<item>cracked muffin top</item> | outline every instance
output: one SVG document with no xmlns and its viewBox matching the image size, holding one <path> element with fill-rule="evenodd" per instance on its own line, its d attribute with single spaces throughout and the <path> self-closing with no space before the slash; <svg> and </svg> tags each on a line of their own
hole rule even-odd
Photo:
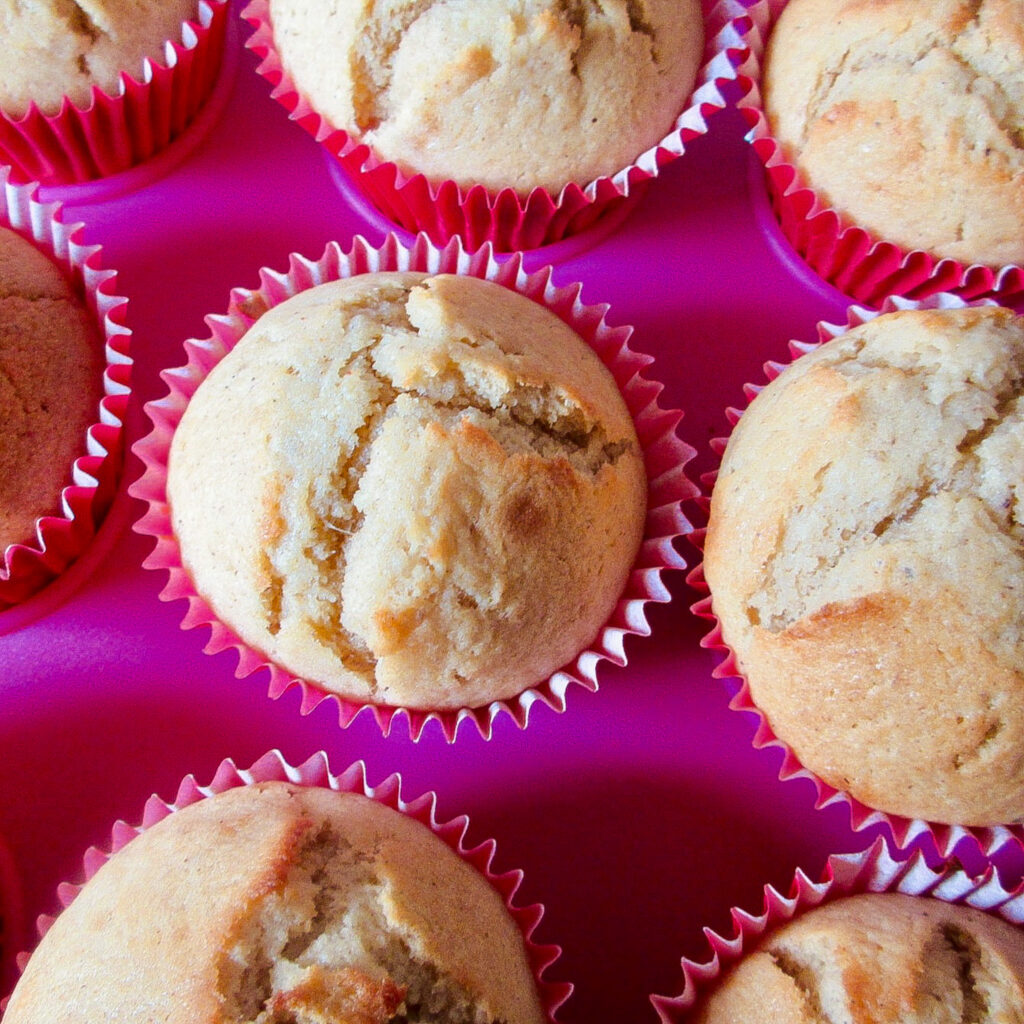
<svg viewBox="0 0 1024 1024">
<path fill-rule="evenodd" d="M 361 795 L 271 782 L 228 790 L 177 811 L 141 833 L 103 865 L 56 920 L 31 957 L 4 1013 L 7 1024 L 49 1021 L 124 1024 L 158 1020 L 170 1024 L 381 1024 L 391 1021 L 455 1024 L 535 1024 L 544 1019 L 522 936 L 497 890 L 421 822 Z"/>
<path fill-rule="evenodd" d="M 72 465 L 76 457 L 86 454 L 86 431 L 97 420 L 103 391 L 103 345 L 92 316 L 55 263 L 12 230 L 0 228 L 0 407 L 3 411 L 4 428 L 0 435 L 0 550 L 13 543 L 28 543 L 33 540 L 36 520 L 43 515 L 60 515 L 60 490 L 72 482 Z"/>
<path fill-rule="evenodd" d="M 797 360 L 753 400 L 731 435 L 713 491 L 705 549 L 705 573 L 724 638 L 734 651 L 755 702 L 802 763 L 834 786 L 883 811 L 940 822 L 981 825 L 1024 819 L 1024 399 L 1024 319 L 1005 310 L 985 307 L 888 313 L 855 328 Z"/>
<path fill-rule="evenodd" d="M 993 266 L 1024 263 L 1024 13 L 1023 0 L 790 0 L 773 28 L 765 59 L 762 87 L 766 119 L 783 152 L 825 203 L 873 235 L 908 249 L 922 249 L 937 256 Z"/>
<path fill-rule="evenodd" d="M 473 707 L 511 697 L 547 677 L 586 647 L 612 612 L 633 565 L 646 516 L 646 477 L 632 419 L 610 373 L 582 339 L 549 310 L 498 285 L 467 277 L 380 272 L 311 288 L 263 314 L 199 386 L 171 441 L 167 489 L 173 528 L 196 590 L 244 641 L 293 674 L 353 700 L 426 709 Z"/>
<path fill-rule="evenodd" d="M 670 132 L 693 88 L 703 50 L 703 20 L 697 0 L 374 0 L 270 0 L 274 41 L 285 69 L 312 107 L 336 128 L 341 128 L 407 173 L 497 190 L 508 186 L 523 195 L 538 186 L 557 194 L 569 181 L 584 185 L 598 177 L 614 175 Z"/>
<path fill-rule="evenodd" d="M 196 16 L 198 0 L 0 0 L 0 35 L 5 43 L 0 49 L 0 110 L 12 117 L 22 117 L 34 101 L 44 114 L 57 114 L 66 95 L 78 108 L 88 106 L 94 84 L 110 95 L 118 95 L 120 72 L 142 81 L 144 57 L 165 64 L 164 42 L 181 40 L 183 22 Z"/>
<path fill-rule="evenodd" d="M 1024 934 L 1005 920 L 971 907 L 897 893 L 875 893 L 845 897 L 808 912 L 770 934 L 728 973 L 695 1015 L 695 1024 L 890 1024 L 996 1024 L 1024 1020 Z"/>
</svg>

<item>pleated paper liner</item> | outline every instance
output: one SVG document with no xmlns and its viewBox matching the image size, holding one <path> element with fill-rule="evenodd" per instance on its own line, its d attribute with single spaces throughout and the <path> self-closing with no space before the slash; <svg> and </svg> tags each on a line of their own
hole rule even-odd
<svg viewBox="0 0 1024 1024">
<path fill-rule="evenodd" d="M 810 270 L 856 302 L 877 306 L 890 294 L 920 300 L 939 293 L 952 293 L 968 301 L 989 298 L 1017 310 L 1024 310 L 1024 268 L 1015 264 L 998 267 L 965 264 L 949 258 L 940 258 L 920 250 L 906 250 L 883 238 L 876 237 L 822 201 L 785 157 L 765 118 L 760 91 L 760 79 L 765 48 L 772 21 L 785 5 L 785 0 L 757 0 L 749 8 L 751 27 L 746 35 L 750 51 L 737 104 L 749 130 L 747 135 L 755 155 L 751 190 L 758 220 L 769 235 L 777 232 Z"/>
<path fill-rule="evenodd" d="M 815 806 L 820 809 L 837 804 L 847 804 L 854 832 L 882 826 L 900 847 L 906 847 L 922 839 L 933 844 L 942 856 L 949 856 L 957 849 L 973 848 L 988 857 L 1008 843 L 1024 842 L 1024 827 L 1014 823 L 977 826 L 938 823 L 909 818 L 870 807 L 848 793 L 832 786 L 802 764 L 790 746 L 776 735 L 767 719 L 754 702 L 748 684 L 737 663 L 734 653 L 723 637 L 719 620 L 715 614 L 701 559 L 688 573 L 687 583 L 704 596 L 692 605 L 692 612 L 711 623 L 710 631 L 701 639 L 701 646 L 716 653 L 719 659 L 712 672 L 713 678 L 735 681 L 735 690 L 729 704 L 730 709 L 751 714 L 757 722 L 752 742 L 755 748 L 773 748 L 782 752 L 779 780 L 806 779 L 812 782 L 816 791 Z M 818 341 L 814 343 L 791 341 L 789 347 L 794 361 L 822 344 L 879 315 L 897 310 L 959 308 L 968 304 L 957 296 L 941 293 L 920 302 L 895 296 L 885 300 L 880 309 L 852 306 L 847 311 L 848 321 L 846 325 L 817 324 Z M 701 476 L 702 492 L 698 503 L 706 514 L 717 474 L 716 470 Z M 789 364 L 774 361 L 764 364 L 766 380 L 774 380 Z M 702 553 L 707 529 L 702 526 L 690 532 L 689 539 Z M 728 436 L 711 440 L 712 451 L 720 458 L 727 445 Z M 744 388 L 748 404 L 760 393 L 764 385 L 747 384 Z M 725 413 L 733 428 L 742 416 L 742 409 L 730 408 Z"/>
<path fill-rule="evenodd" d="M 956 860 L 946 860 L 934 869 L 919 849 L 910 856 L 900 851 L 895 858 L 880 837 L 867 850 L 857 853 L 830 856 L 820 881 L 815 882 L 798 869 L 787 895 L 766 884 L 763 907 L 756 914 L 734 907 L 730 911 L 734 933 L 727 937 L 708 929 L 703 930 L 711 958 L 705 961 L 682 959 L 683 990 L 678 996 L 653 995 L 650 999 L 663 1024 L 682 1024 L 702 998 L 710 993 L 727 970 L 755 948 L 762 938 L 776 928 L 810 910 L 838 898 L 864 893 L 899 893 L 970 906 L 999 917 L 1018 927 L 1024 922 L 1024 886 L 1007 890 L 1002 883 L 995 863 L 988 861 L 978 873 L 969 876 Z"/>
<path fill-rule="evenodd" d="M 38 518 L 33 541 L 6 547 L 0 567 L 0 631 L 9 628 L 3 612 L 32 596 L 61 575 L 90 545 L 116 493 L 123 462 L 123 432 L 131 378 L 130 333 L 124 324 L 126 299 L 117 294 L 116 272 L 102 267 L 100 247 L 81 242 L 82 224 L 64 224 L 58 204 L 39 202 L 35 186 L 12 184 L 9 169 L 0 167 L 0 184 L 3 194 L 0 222 L 34 243 L 62 267 L 95 320 L 98 336 L 104 339 L 106 364 L 103 376 L 103 396 L 96 411 L 96 419 L 82 439 L 82 454 L 69 466 L 58 512 Z"/>
<path fill-rule="evenodd" d="M 168 802 L 155 795 L 147 801 L 138 826 L 119 820 L 113 824 L 109 841 L 103 848 L 92 847 L 84 854 L 81 881 L 62 883 L 57 894 L 62 908 L 71 904 L 83 886 L 109 859 L 141 833 L 177 811 L 212 796 L 240 786 L 275 781 L 362 795 L 420 822 L 483 876 L 500 895 L 522 935 L 526 952 L 534 974 L 539 998 L 548 1020 L 553 1021 L 558 1010 L 571 995 L 572 984 L 547 980 L 545 975 L 561 954 L 560 946 L 536 943 L 532 937 L 544 914 L 543 904 L 517 905 L 515 899 L 524 875 L 518 870 L 498 872 L 493 864 L 497 843 L 492 838 L 472 846 L 466 845 L 470 819 L 465 815 L 443 822 L 436 817 L 436 794 L 429 792 L 410 800 L 402 795 L 402 779 L 395 773 L 376 786 L 369 785 L 363 762 L 356 762 L 339 775 L 332 774 L 326 753 L 320 751 L 295 768 L 277 750 L 268 752 L 247 769 L 239 769 L 229 758 L 222 761 L 209 784 L 201 785 L 191 774 L 183 779 L 174 798 Z M 36 927 L 41 938 L 56 918 L 47 915 L 39 918 Z M 22 953 L 17 961 L 23 970 L 30 954 Z"/>
<path fill-rule="evenodd" d="M 210 628 L 207 654 L 232 649 L 238 653 L 238 678 L 269 668 L 269 697 L 276 699 L 295 686 L 301 690 L 301 713 L 309 713 L 326 699 L 336 702 L 340 726 L 345 727 L 360 713 L 372 714 L 386 736 L 399 718 L 406 719 L 411 737 L 417 740 L 428 722 L 436 721 L 449 742 L 466 719 L 487 739 L 496 717 L 507 713 L 523 729 L 535 703 L 563 713 L 570 686 L 598 690 L 598 666 L 604 661 L 626 665 L 625 637 L 649 635 L 647 603 L 667 603 L 671 596 L 663 577 L 666 570 L 686 568 L 674 542 L 692 529 L 682 512 L 682 503 L 698 493 L 683 469 L 695 453 L 676 434 L 683 413 L 658 406 L 662 385 L 643 376 L 653 359 L 630 348 L 631 328 L 606 325 L 607 306 L 584 306 L 580 300 L 580 284 L 557 287 L 551 282 L 551 268 L 525 273 L 519 256 L 498 262 L 488 246 L 469 255 L 457 240 L 438 250 L 421 234 L 409 248 L 390 235 L 378 250 L 359 237 L 347 254 L 332 242 L 317 262 L 292 254 L 286 272 L 262 271 L 258 290 L 233 290 L 227 315 L 207 317 L 211 337 L 185 342 L 188 364 L 162 374 L 170 394 L 146 407 L 154 429 L 133 448 L 146 467 L 130 492 L 150 505 L 136 525 L 137 532 L 156 538 L 156 546 L 143 565 L 169 573 L 161 598 L 189 602 L 182 628 Z M 643 452 L 648 480 L 648 505 L 643 540 L 625 588 L 611 616 L 588 647 L 571 662 L 510 700 L 455 710 L 430 711 L 353 702 L 292 675 L 243 642 L 215 616 L 208 603 L 193 589 L 172 530 L 166 494 L 166 467 L 172 435 L 190 399 L 213 366 L 235 345 L 261 311 L 317 284 L 369 272 L 394 270 L 468 275 L 498 283 L 552 310 L 588 342 L 612 373 L 633 418 Z"/>
<path fill-rule="evenodd" d="M 94 86 L 88 104 L 79 107 L 66 99 L 57 114 L 45 115 L 33 104 L 21 118 L 0 114 L 0 162 L 11 166 L 13 179 L 48 186 L 64 186 L 89 182 L 126 172 L 160 154 L 193 123 L 215 89 L 222 70 L 230 8 L 228 0 L 199 0 L 197 19 L 183 23 L 180 40 L 168 40 L 162 60 L 145 58 L 140 69 L 121 72 L 119 93 L 113 96 Z"/>
<path fill-rule="evenodd" d="M 569 183 L 557 196 L 540 187 L 522 199 L 512 188 L 493 193 L 480 186 L 462 188 L 452 181 L 429 181 L 421 174 L 406 175 L 393 163 L 378 158 L 370 148 L 324 120 L 299 93 L 283 68 L 274 46 L 268 0 L 251 0 L 241 15 L 255 27 L 247 44 L 261 60 L 257 70 L 272 84 L 272 96 L 285 107 L 290 116 L 333 155 L 357 188 L 400 229 L 425 234 L 439 246 L 459 235 L 471 252 L 486 243 L 503 252 L 535 249 L 587 230 L 604 216 L 622 216 L 665 165 L 683 155 L 688 144 L 708 131 L 708 119 L 732 102 L 739 82 L 749 83 L 747 32 L 752 24 L 746 13 L 751 0 L 703 0 L 706 36 L 705 50 L 695 86 L 670 132 L 628 166 L 584 186 Z"/>
</svg>

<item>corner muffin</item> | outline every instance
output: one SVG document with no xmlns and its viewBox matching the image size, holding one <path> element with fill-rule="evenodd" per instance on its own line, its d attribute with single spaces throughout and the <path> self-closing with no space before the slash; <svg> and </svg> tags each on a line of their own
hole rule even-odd
<svg viewBox="0 0 1024 1024">
<path fill-rule="evenodd" d="M 939 822 L 981 826 L 1024 819 L 1024 519 L 1020 492 L 1024 466 L 1024 318 L 994 307 L 893 312 L 870 320 L 797 360 L 755 398 L 730 437 L 711 499 L 704 568 L 715 614 L 758 708 L 804 766 L 835 787 L 882 811 Z"/>
<path fill-rule="evenodd" d="M 86 453 L 86 431 L 97 419 L 103 391 L 103 349 L 94 320 L 57 265 L 14 231 L 0 228 L 0 402 L 4 411 L 4 426 L 0 434 L 0 550 L 11 544 L 31 542 L 38 517 L 60 513 L 61 490 L 71 483 L 73 460 Z"/>
<path fill-rule="evenodd" d="M 773 932 L 729 973 L 694 1016 L 696 1024 L 829 1024 L 870 1022 L 874 1024 L 994 1024 L 1024 1019 L 1024 935 L 1010 923 L 971 907 L 895 893 L 849 896 L 810 911 Z"/>
<path fill-rule="evenodd" d="M 172 439 L 166 484 L 173 530 L 196 590 L 240 638 L 288 671 L 349 699 L 413 708 L 471 708 L 513 696 L 565 664 L 589 643 L 612 612 L 635 560 L 646 515 L 646 475 L 632 420 L 612 376 L 585 342 L 551 312 L 515 292 L 477 278 L 413 273 L 363 274 L 310 289 L 263 313 L 234 349 L 214 367 L 190 401 Z"/>
<path fill-rule="evenodd" d="M 422 823 L 360 795 L 274 781 L 235 788 L 178 810 L 131 841 L 102 866 L 50 928 L 29 961 L 4 1014 L 7 1024 L 46 1020 L 130 1022 L 158 1020 L 172 1024 L 291 1021 L 301 1024 L 352 1024 L 357 1021 L 414 1020 L 534 1024 L 544 1019 L 522 936 L 496 889 Z"/>
<path fill-rule="evenodd" d="M 613 175 L 669 133 L 694 86 L 704 43 L 703 18 L 699 0 L 612 0 L 600 4 L 559 0 L 407 0 L 374 6 L 343 0 L 323 5 L 304 0 L 270 0 L 275 45 L 285 69 L 309 104 L 324 118 L 408 173 L 496 190 L 509 187 L 524 195 L 537 186 L 556 193 L 569 182 L 584 185 L 598 177 Z"/>
<path fill-rule="evenodd" d="M 824 203 L 856 225 L 907 250 L 920 249 L 939 257 L 994 266 L 1024 263 L 1024 4 L 1021 0 L 953 0 L 866 2 L 859 0 L 789 0 L 773 28 L 765 57 L 762 88 L 766 120 L 784 155 Z"/>
<path fill-rule="evenodd" d="M 12 117 L 21 117 L 34 102 L 44 114 L 57 114 L 66 96 L 74 106 L 87 107 L 94 85 L 110 95 L 118 94 L 120 73 L 125 72 L 142 81 L 144 58 L 163 62 L 165 42 L 181 40 L 183 22 L 196 17 L 197 0 L 91 0 L 87 3 L 76 3 L 72 0 L 37 0 L 31 4 L 15 0 L 0 0 L 0 24 L 5 45 L 0 49 L 0 110 Z"/>
</svg>

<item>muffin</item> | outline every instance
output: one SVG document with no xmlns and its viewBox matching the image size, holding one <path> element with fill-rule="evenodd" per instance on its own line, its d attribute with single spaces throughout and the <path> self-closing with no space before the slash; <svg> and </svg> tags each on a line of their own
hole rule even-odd
<svg viewBox="0 0 1024 1024">
<path fill-rule="evenodd" d="M 864 3 L 857 0 L 788 0 L 771 31 L 760 74 L 762 108 L 757 107 L 756 91 L 742 101 L 757 151 L 767 165 L 769 183 L 783 232 L 816 272 L 857 300 L 877 305 L 890 293 L 921 298 L 946 290 L 970 299 L 990 295 L 1019 300 L 1022 286 L 1024 199 L 1024 10 L 1021 0 L 942 0 L 922 5 L 909 0 Z"/>
<path fill-rule="evenodd" d="M 646 515 L 646 474 L 632 419 L 611 375 L 588 345 L 552 312 L 512 290 L 474 277 L 405 272 L 361 274 L 307 289 L 266 311 L 198 386 L 173 434 L 166 486 L 173 532 L 192 583 L 220 620 L 249 645 L 294 675 L 357 702 L 432 709 L 474 707 L 514 696 L 560 667 L 590 643 L 616 606 L 636 557 Z"/>
<path fill-rule="evenodd" d="M 18 179 L 53 187 L 77 184 L 124 172 L 162 151 L 192 123 L 214 89 L 222 62 L 227 21 L 227 0 L 94 0 L 82 6 L 67 0 L 41 0 L 31 3 L 0 0 L 0 19 L 5 45 L 0 53 L 0 161 L 10 165 Z"/>
<path fill-rule="evenodd" d="M 85 454 L 87 428 L 97 420 L 103 391 L 103 344 L 91 314 L 56 264 L 13 230 L 0 227 L 0 393 L 5 414 L 4 430 L 0 436 L 0 547 L 33 542 L 39 517 L 60 514 L 61 490 L 70 484 L 74 459 Z"/>
<path fill-rule="evenodd" d="M 509 188 L 524 196 L 537 186 L 555 194 L 570 181 L 581 185 L 616 172 L 668 133 L 693 87 L 703 49 L 703 18 L 699 0 L 652 0 L 642 5 L 616 0 L 598 5 L 535 0 L 441 0 L 368 6 L 347 0 L 325 10 L 309 0 L 269 0 L 270 17 L 283 66 L 307 101 L 333 126 L 344 130 L 408 174 L 422 173 L 431 180 L 452 180 L 464 187 L 479 184 L 492 191 Z"/>
<path fill-rule="evenodd" d="M 250 0 L 242 14 L 255 28 L 246 44 L 261 58 L 258 68 L 289 115 L 322 145 L 346 195 L 354 188 L 390 220 L 408 232 L 423 232 L 438 246 L 460 237 L 471 252 L 488 242 L 505 252 L 533 249 L 594 230 L 610 230 L 634 207 L 663 166 L 682 155 L 691 141 L 707 132 L 709 118 L 732 102 L 754 28 L 745 11 L 755 0 L 731 3 L 695 0 L 583 3 L 554 0 L 444 0 L 361 5 L 349 0 L 331 5 L 329 16 L 303 0 Z"/>
<path fill-rule="evenodd" d="M 746 1024 L 754 1020 L 770 1024 L 820 1024 L 843 1021 L 883 1024 L 956 1024 L 962 1021 L 984 1024 L 1024 1019 L 1024 936 L 1011 923 L 971 907 L 890 892 L 853 895 L 824 905 L 773 931 L 732 969 L 693 1016 L 695 1024 Z"/>
<path fill-rule="evenodd" d="M 11 117 L 23 117 L 33 103 L 45 114 L 56 115 L 65 100 L 82 108 L 89 104 L 93 86 L 113 96 L 118 92 L 121 72 L 128 72 L 141 81 L 144 59 L 161 60 L 166 41 L 180 39 L 183 22 L 197 19 L 197 0 L 95 0 L 85 7 L 68 0 L 47 0 L 29 5 L 10 0 L 0 3 L 5 44 L 0 53 L 0 108 Z"/>
<path fill-rule="evenodd" d="M 1024 707 L 1021 581 L 1024 577 L 1024 526 L 1018 492 L 1024 475 L 1024 320 L 1001 308 L 902 309 L 870 319 L 794 362 L 752 401 L 729 440 L 711 498 L 703 569 L 721 634 L 768 725 L 808 770 L 872 808 L 910 818 L 972 826 L 1018 822 L 1024 815 Z"/>
<path fill-rule="evenodd" d="M 151 1018 L 171 1022 L 270 1020 L 345 1022 L 394 1019 L 535 1022 L 545 1020 L 522 935 L 496 889 L 427 826 L 363 795 L 273 781 L 233 788 L 178 810 L 141 833 L 104 863 L 55 921 L 30 959 L 5 1011 L 5 1024 L 44 1020 L 125 1022 Z"/>
</svg>

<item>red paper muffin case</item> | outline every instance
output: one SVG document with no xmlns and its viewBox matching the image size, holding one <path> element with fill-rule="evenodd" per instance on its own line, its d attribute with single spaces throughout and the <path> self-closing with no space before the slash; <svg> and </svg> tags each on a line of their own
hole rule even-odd
<svg viewBox="0 0 1024 1024">
<path fill-rule="evenodd" d="M 919 299 L 947 291 L 968 300 L 990 298 L 1018 310 L 1024 310 L 1024 268 L 1014 265 L 991 267 L 964 264 L 949 258 L 940 259 L 920 250 L 907 251 L 886 240 L 875 237 L 823 202 L 802 178 L 797 168 L 787 161 L 764 116 L 760 91 L 760 79 L 765 48 L 772 22 L 785 6 L 787 0 L 758 0 L 749 8 L 754 27 L 747 35 L 750 49 L 738 106 L 749 129 L 748 134 L 758 167 L 756 188 L 762 189 L 782 236 L 811 270 L 855 301 L 877 307 L 890 294 Z"/>
<path fill-rule="evenodd" d="M 694 88 L 671 131 L 662 141 L 638 156 L 632 165 L 585 185 L 568 184 L 558 196 L 538 187 L 523 200 L 510 188 L 493 194 L 481 186 L 461 187 L 452 181 L 430 181 L 422 175 L 406 175 L 395 164 L 379 159 L 371 149 L 321 117 L 299 93 L 285 71 L 274 46 L 268 0 L 250 0 L 242 15 L 255 29 L 246 44 L 261 58 L 258 70 L 272 85 L 272 95 L 290 115 L 332 155 L 360 192 L 399 227 L 411 232 L 423 232 L 439 246 L 459 235 L 471 251 L 489 242 L 499 251 L 528 250 L 563 239 L 592 227 L 600 218 L 622 216 L 665 165 L 682 155 L 690 141 L 707 132 L 707 119 L 728 105 L 739 80 L 749 84 L 749 77 L 741 76 L 749 50 L 746 34 L 752 24 L 746 16 L 749 0 L 703 0 L 706 36 L 705 51 Z"/>
<path fill-rule="evenodd" d="M 755 948 L 762 937 L 791 920 L 830 901 L 855 894 L 891 892 L 961 904 L 991 913 L 1017 926 L 1024 924 L 1024 887 L 1005 888 L 993 863 L 989 862 L 976 874 L 970 875 L 953 859 L 932 867 L 921 852 L 894 858 L 882 839 L 861 853 L 831 856 L 818 883 L 798 869 L 786 894 L 769 885 L 764 886 L 762 908 L 756 914 L 734 907 L 730 912 L 734 932 L 729 937 L 706 928 L 705 937 L 711 958 L 701 961 L 682 959 L 683 990 L 677 997 L 654 995 L 651 1001 L 663 1024 L 676 1024 L 685 1020 L 702 996 L 709 995 L 726 970 Z"/>
<path fill-rule="evenodd" d="M 167 600 L 185 598 L 190 604 L 182 627 L 209 626 L 208 654 L 231 648 L 237 652 L 239 678 L 268 667 L 270 696 L 276 699 L 296 685 L 302 693 L 301 712 L 307 714 L 328 698 L 337 704 L 340 725 L 347 726 L 363 711 L 371 713 L 386 736 L 397 717 L 406 717 L 411 737 L 418 739 L 427 721 L 436 720 L 449 740 L 454 740 L 461 723 L 470 719 L 484 737 L 489 737 L 495 717 L 509 713 L 520 727 L 526 726 L 533 705 L 538 701 L 559 712 L 566 710 L 566 690 L 574 683 L 596 691 L 598 665 L 606 660 L 622 666 L 627 661 L 623 641 L 627 635 L 648 635 L 647 603 L 669 601 L 663 571 L 686 567 L 673 542 L 690 530 L 681 505 L 697 493 L 683 469 L 694 453 L 676 434 L 682 413 L 659 408 L 658 398 L 663 386 L 642 376 L 652 359 L 629 348 L 631 328 L 610 328 L 605 322 L 606 306 L 586 306 L 579 300 L 580 285 L 554 287 L 550 268 L 526 274 L 519 257 L 497 263 L 488 246 L 471 255 L 455 240 L 440 251 L 422 235 L 408 248 L 392 234 L 378 250 L 357 237 L 350 254 L 331 244 L 317 262 L 292 254 L 286 273 L 261 270 L 261 287 L 255 291 L 235 289 L 226 315 L 207 317 L 211 338 L 186 342 L 189 365 L 163 374 L 171 394 L 145 407 L 155 429 L 134 448 L 148 470 L 133 487 L 134 496 L 149 501 L 149 512 L 135 525 L 138 531 L 156 538 L 156 546 L 145 566 L 168 571 L 169 580 L 161 596 Z M 551 309 L 587 341 L 613 374 L 634 419 L 648 474 L 648 509 L 644 537 L 627 585 L 608 621 L 591 644 L 568 665 L 516 698 L 456 712 L 432 712 L 352 702 L 295 677 L 243 642 L 218 619 L 204 598 L 193 589 L 171 528 L 165 489 L 167 459 L 173 434 L 189 400 L 211 369 L 241 338 L 259 312 L 319 283 L 380 270 L 404 270 L 464 274 L 497 282 Z"/>
<path fill-rule="evenodd" d="M 125 70 L 120 76 L 120 91 L 113 96 L 94 86 L 88 104 L 79 107 L 66 99 L 57 114 L 45 115 L 33 104 L 21 118 L 0 114 L 0 162 L 10 165 L 17 180 L 60 186 L 87 182 L 121 173 L 155 156 L 186 130 L 213 91 L 222 65 L 229 14 L 228 0 L 200 0 L 196 20 L 183 23 L 180 40 L 168 40 L 162 59 L 145 59 L 139 72 Z"/>
<path fill-rule="evenodd" d="M 116 494 L 123 457 L 123 433 L 131 379 L 130 334 L 124 323 L 127 300 L 117 294 L 116 272 L 102 267 L 99 247 L 82 244 L 82 224 L 65 224 L 58 205 L 38 202 L 35 187 L 11 183 L 9 169 L 0 168 L 0 183 L 3 187 L 4 209 L 0 210 L 0 222 L 32 241 L 64 268 L 94 317 L 99 335 L 105 339 L 104 395 L 96 412 L 96 420 L 83 439 L 81 454 L 68 469 L 68 484 L 62 491 L 60 512 L 38 518 L 35 539 L 30 543 L 8 545 L 0 565 L 0 612 L 26 600 L 61 574 L 90 544 Z"/>
<path fill-rule="evenodd" d="M 737 680 L 738 687 L 730 702 L 731 709 L 751 713 L 758 720 L 752 744 L 758 748 L 778 748 L 784 757 L 778 774 L 781 780 L 808 779 L 816 789 L 818 806 L 845 805 L 849 811 L 852 827 L 858 831 L 881 824 L 900 846 L 906 847 L 924 838 L 947 857 L 964 842 L 976 845 L 986 857 L 1010 842 L 1024 843 L 1024 826 L 1015 824 L 975 827 L 942 824 L 907 818 L 869 807 L 849 794 L 830 785 L 800 763 L 792 749 L 774 733 L 770 724 L 755 703 L 732 650 L 724 639 L 705 577 L 701 560 L 688 574 L 688 581 L 693 588 L 705 595 L 691 607 L 694 613 L 712 624 L 700 645 L 716 652 L 720 657 L 712 673 L 716 678 Z M 824 343 L 881 314 L 900 309 L 963 307 L 967 303 L 957 296 L 943 293 L 918 302 L 893 295 L 878 309 L 850 306 L 846 325 L 818 323 L 817 342 L 790 341 L 790 353 L 793 361 Z M 703 493 L 699 501 L 704 511 L 708 509 L 717 471 L 711 471 L 702 477 Z M 775 380 L 788 364 L 774 361 L 763 365 L 766 381 Z M 702 527 L 693 531 L 688 538 L 702 551 L 707 529 Z M 747 384 L 744 389 L 749 404 L 763 390 L 764 384 Z M 729 437 L 718 437 L 710 442 L 719 459 L 725 450 Z M 742 416 L 742 410 L 730 408 L 725 413 L 733 428 Z"/>
<path fill-rule="evenodd" d="M 544 914 L 543 904 L 517 905 L 516 898 L 524 876 L 519 870 L 497 871 L 493 864 L 497 845 L 492 838 L 469 847 L 466 841 L 470 820 L 464 815 L 444 822 L 437 817 L 436 796 L 431 791 L 413 799 L 403 798 L 401 777 L 393 774 L 374 787 L 369 783 L 363 762 L 352 763 L 342 774 L 332 774 L 326 753 L 318 752 L 298 766 L 291 766 L 278 751 L 270 751 L 247 769 L 240 769 L 228 758 L 219 765 L 210 783 L 203 786 L 191 774 L 182 780 L 173 799 L 168 802 L 153 794 L 147 801 L 138 826 L 119 819 L 113 824 L 108 842 L 101 847 L 91 846 L 84 854 L 78 882 L 64 882 L 57 891 L 61 907 L 70 906 L 85 883 L 135 837 L 177 811 L 215 795 L 237 787 L 271 781 L 285 782 L 304 787 L 318 787 L 361 795 L 420 822 L 465 861 L 483 875 L 500 896 L 522 935 L 527 955 L 535 977 L 539 999 L 547 1019 L 554 1022 L 558 1009 L 568 998 L 573 988 L 570 983 L 548 980 L 544 976 L 561 955 L 559 946 L 534 942 L 533 936 Z M 43 914 L 36 925 L 40 937 L 44 936 L 56 917 Z M 19 955 L 21 969 L 31 954 Z"/>
</svg>

